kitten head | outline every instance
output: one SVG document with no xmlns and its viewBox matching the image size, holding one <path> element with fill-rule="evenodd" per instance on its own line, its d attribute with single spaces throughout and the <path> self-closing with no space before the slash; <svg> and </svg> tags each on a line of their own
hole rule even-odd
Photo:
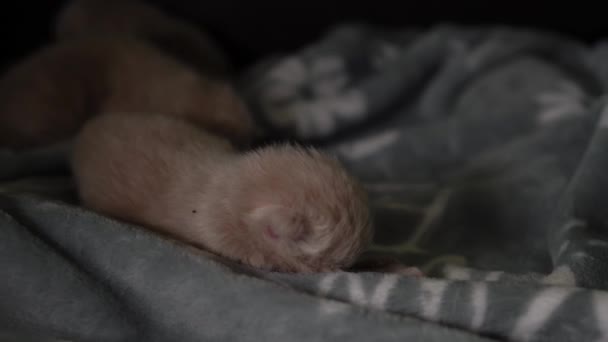
<svg viewBox="0 0 608 342">
<path fill-rule="evenodd" d="M 349 175 L 337 161 L 315 150 L 288 146 L 272 146 L 245 154 L 237 163 L 241 174 L 233 182 L 239 190 L 233 193 L 243 205 L 238 209 L 242 214 L 238 225 L 251 234 L 242 234 L 247 240 L 240 241 L 241 245 L 251 247 L 251 251 L 243 261 L 254 265 L 281 271 L 309 272 L 334 270 L 351 265 L 371 241 L 372 229 L 366 193 L 355 179 Z"/>
</svg>

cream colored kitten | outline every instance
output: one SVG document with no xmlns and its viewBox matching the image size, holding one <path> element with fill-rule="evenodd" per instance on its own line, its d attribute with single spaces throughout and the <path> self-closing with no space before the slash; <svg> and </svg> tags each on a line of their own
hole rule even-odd
<svg viewBox="0 0 608 342">
<path fill-rule="evenodd" d="M 112 111 L 158 112 L 183 117 L 233 141 L 246 144 L 253 134 L 254 127 L 251 115 L 228 81 L 207 78 L 144 42 L 135 39 L 106 36 L 96 36 L 79 39 L 75 38 L 45 47 L 8 71 L 0 80 L 0 146 L 19 148 L 37 147 L 72 137 L 86 120 L 98 113 Z"/>
<path fill-rule="evenodd" d="M 211 134 L 178 118 L 155 114 L 107 113 L 89 121 L 76 139 L 72 164 L 80 195 L 85 205 L 102 213 L 146 226 L 221 255 L 253 266 L 280 271 L 308 272 L 334 270 L 351 265 L 371 240 L 372 232 L 366 195 L 356 181 L 346 173 L 337 161 L 315 150 L 289 146 L 272 146 L 244 153 L 237 152 L 227 140 Z"/>
</svg>

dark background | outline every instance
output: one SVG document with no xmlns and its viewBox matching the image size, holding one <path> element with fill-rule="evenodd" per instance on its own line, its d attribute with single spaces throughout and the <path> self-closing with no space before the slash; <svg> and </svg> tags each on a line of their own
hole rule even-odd
<svg viewBox="0 0 608 342">
<path fill-rule="evenodd" d="M 201 25 L 215 36 L 240 66 L 245 65 L 267 53 L 292 50 L 319 37 L 329 26 L 341 22 L 361 22 L 391 28 L 417 27 L 422 28 L 445 22 L 467 25 L 512 25 L 560 32 L 588 42 L 592 42 L 608 35 L 608 22 L 601 2 L 515 1 L 448 0 L 400 1 L 378 0 L 368 1 L 324 0 L 293 1 L 285 0 L 149 0 L 170 12 Z M 0 19 L 2 25 L 1 36 L 3 46 L 0 64 L 3 68 L 28 53 L 49 39 L 49 29 L 53 16 L 66 1 L 38 0 L 4 1 Z"/>
</svg>

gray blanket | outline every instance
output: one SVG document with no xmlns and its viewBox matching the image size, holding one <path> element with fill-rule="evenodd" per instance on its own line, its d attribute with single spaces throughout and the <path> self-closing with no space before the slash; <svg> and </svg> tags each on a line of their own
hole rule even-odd
<svg viewBox="0 0 608 342">
<path fill-rule="evenodd" d="M 0 156 L 0 210 L 0 338 L 53 338 L 83 341 L 316 341 L 335 340 L 368 341 L 608 341 L 608 177 L 601 176 L 608 167 L 608 101 L 602 97 L 608 83 L 608 45 L 584 46 L 561 36 L 502 28 L 467 29 L 446 26 L 423 32 L 384 32 L 356 26 L 344 26 L 332 31 L 320 41 L 289 55 L 277 56 L 259 64 L 243 77 L 241 89 L 269 133 L 280 133 L 336 154 L 365 184 L 371 194 L 377 234 L 369 254 L 392 255 L 424 270 L 429 277 L 420 279 L 393 274 L 344 272 L 309 275 L 270 273 L 230 264 L 178 243 L 79 208 L 64 168 L 65 150 L 62 145 L 15 155 L 6 150 Z"/>
</svg>

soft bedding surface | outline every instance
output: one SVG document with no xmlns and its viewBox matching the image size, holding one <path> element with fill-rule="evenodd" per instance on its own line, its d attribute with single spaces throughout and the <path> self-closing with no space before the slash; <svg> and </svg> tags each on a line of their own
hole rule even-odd
<svg viewBox="0 0 608 342">
<path fill-rule="evenodd" d="M 209 340 L 282 341 L 350 340 L 355 341 L 608 341 L 608 176 L 608 103 L 603 95 L 608 81 L 608 45 L 585 46 L 567 38 L 544 33 L 493 27 L 483 28 L 437 27 L 428 31 L 381 31 L 359 26 L 340 26 L 313 44 L 293 53 L 267 58 L 243 75 L 240 88 L 269 134 L 279 133 L 336 154 L 365 185 L 371 195 L 377 233 L 370 254 L 394 255 L 407 264 L 418 266 L 430 276 L 420 279 L 393 274 L 344 272 L 307 275 L 262 272 L 230 264 L 154 234 L 78 208 L 70 178 L 64 173 L 67 144 L 19 153 L 0 151 L 0 326 L 6 337 L 54 337 L 78 341 L 205 341 Z"/>
</svg>

